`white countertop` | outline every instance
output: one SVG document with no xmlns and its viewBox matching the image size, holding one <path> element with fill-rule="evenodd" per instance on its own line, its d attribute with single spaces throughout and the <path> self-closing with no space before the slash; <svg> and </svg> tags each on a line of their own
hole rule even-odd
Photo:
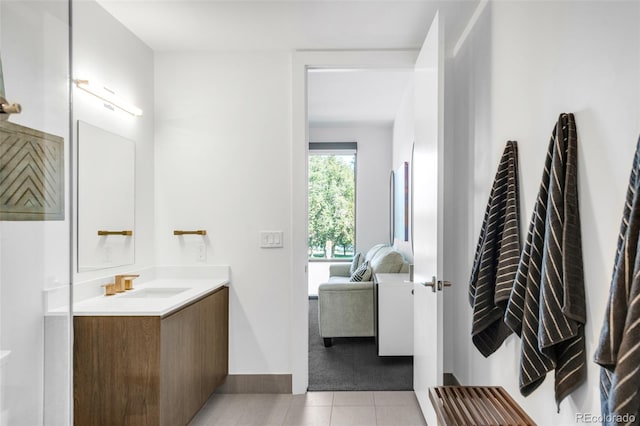
<svg viewBox="0 0 640 426">
<path fill-rule="evenodd" d="M 135 289 L 111 296 L 100 296 L 87 299 L 74 304 L 73 316 L 165 316 L 229 283 L 227 279 L 171 279 L 159 279 L 136 285 L 134 280 Z M 179 289 L 186 288 L 186 290 L 168 297 L 130 297 L 133 293 L 142 292 L 150 288 Z M 66 307 L 59 308 L 61 313 L 67 312 Z"/>
</svg>

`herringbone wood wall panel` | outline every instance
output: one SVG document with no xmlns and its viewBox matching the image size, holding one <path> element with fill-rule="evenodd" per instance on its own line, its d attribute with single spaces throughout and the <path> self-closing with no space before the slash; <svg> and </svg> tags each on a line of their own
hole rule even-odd
<svg viewBox="0 0 640 426">
<path fill-rule="evenodd" d="M 4 121 L 0 121 L 0 220 L 24 221 L 29 220 L 64 220 L 64 142 L 63 138 Z"/>
</svg>

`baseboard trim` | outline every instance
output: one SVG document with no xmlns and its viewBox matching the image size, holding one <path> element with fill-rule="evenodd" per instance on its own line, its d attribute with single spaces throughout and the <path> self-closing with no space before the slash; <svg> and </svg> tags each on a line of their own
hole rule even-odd
<svg viewBox="0 0 640 426">
<path fill-rule="evenodd" d="M 274 394 L 279 393 L 288 394 L 292 393 L 292 374 L 258 374 L 256 375 L 228 375 L 225 382 L 216 392 L 226 394 L 249 393 L 261 393 Z"/>
<path fill-rule="evenodd" d="M 460 386 L 460 383 L 453 373 L 444 373 L 443 376 L 443 384 L 446 386 Z"/>
</svg>

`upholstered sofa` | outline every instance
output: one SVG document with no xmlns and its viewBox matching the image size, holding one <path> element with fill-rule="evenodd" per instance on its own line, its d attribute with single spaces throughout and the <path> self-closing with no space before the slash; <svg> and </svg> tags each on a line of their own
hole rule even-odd
<svg viewBox="0 0 640 426">
<path fill-rule="evenodd" d="M 375 321 L 376 313 L 373 277 L 376 273 L 393 273 L 408 272 L 410 266 L 401 253 L 390 246 L 385 244 L 380 244 L 371 248 L 365 255 L 361 255 L 353 264 L 347 263 L 330 265 L 330 279 L 319 286 L 318 295 L 319 334 L 323 338 L 325 347 L 332 346 L 332 337 L 366 337 L 375 335 Z M 369 272 L 366 276 L 370 278 L 366 281 L 350 282 L 353 273 L 359 266 L 362 270 L 366 261 Z"/>
</svg>

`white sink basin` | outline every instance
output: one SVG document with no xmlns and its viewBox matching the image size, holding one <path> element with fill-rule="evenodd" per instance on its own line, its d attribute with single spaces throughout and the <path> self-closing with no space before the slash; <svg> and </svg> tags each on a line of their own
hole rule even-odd
<svg viewBox="0 0 640 426">
<path fill-rule="evenodd" d="M 120 296 L 120 298 L 165 298 L 172 297 L 185 291 L 190 290 L 190 288 L 186 287 L 177 288 L 159 287 L 148 287 L 131 292 Z"/>
<path fill-rule="evenodd" d="M 85 299 L 74 303 L 73 312 L 74 316 L 158 316 L 163 317 L 212 292 L 226 285 L 229 281 L 225 278 L 202 279 L 194 278 L 163 278 L 139 283 L 135 289 L 112 296 L 106 296 L 102 295 Z M 68 315 L 68 307 L 61 307 L 56 313 Z"/>
</svg>

